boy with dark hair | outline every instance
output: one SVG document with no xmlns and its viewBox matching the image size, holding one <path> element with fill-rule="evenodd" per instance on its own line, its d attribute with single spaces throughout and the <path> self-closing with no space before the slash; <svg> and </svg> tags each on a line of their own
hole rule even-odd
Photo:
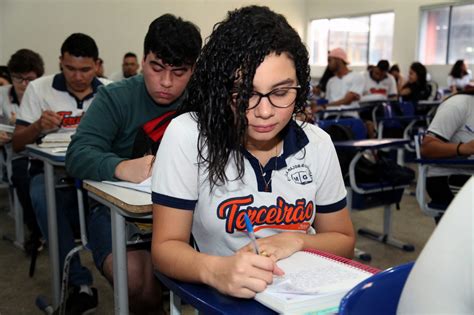
<svg viewBox="0 0 474 315">
<path fill-rule="evenodd" d="M 398 93 L 397 85 L 394 77 L 388 72 L 390 67 L 388 60 L 380 60 L 375 67 L 365 73 L 364 78 L 364 87 L 363 96 L 370 96 L 370 98 L 366 97 L 361 100 L 369 99 L 373 99 L 374 96 L 384 99 L 396 97 Z"/>
<path fill-rule="evenodd" d="M 18 114 L 12 142 L 15 152 L 21 152 L 27 144 L 33 143 L 46 133 L 60 129 L 74 130 L 83 116 L 84 111 L 88 109 L 97 92 L 98 87 L 110 81 L 96 78 L 98 50 L 94 40 L 90 36 L 80 33 L 76 33 L 69 36 L 64 42 L 61 48 L 60 64 L 63 71 L 55 75 L 47 76 L 30 83 L 25 92 Z M 74 232 L 79 225 L 76 192 L 74 188 L 62 188 L 55 194 L 62 197 L 57 199 L 57 210 L 59 258 L 61 271 L 67 254 L 75 246 L 74 239 Z M 92 283 L 92 276 L 89 270 L 81 265 L 80 258 L 76 254 L 71 261 L 69 276 L 69 282 L 72 287 L 66 305 L 66 310 L 72 314 L 78 314 L 95 309 L 98 303 L 97 290 L 90 287 Z M 30 170 L 31 177 L 30 194 L 33 207 L 43 236 L 48 237 L 47 210 L 42 163 L 32 163 Z M 56 171 L 59 178 L 64 178 L 66 174 Z"/>
<path fill-rule="evenodd" d="M 26 49 L 20 49 L 11 56 L 7 66 L 12 79 L 12 85 L 5 86 L 0 88 L 0 111 L 3 117 L 3 123 L 14 125 L 16 121 L 16 114 L 20 108 L 19 106 L 28 84 L 37 78 L 41 77 L 44 73 L 44 64 L 40 55 L 32 50 Z M 16 190 L 17 195 L 23 210 L 24 221 L 30 233 L 24 245 L 28 254 L 30 254 L 40 246 L 40 241 L 41 233 L 37 223 L 33 210 L 29 193 L 30 177 L 28 172 L 29 164 L 29 160 L 27 157 L 13 153 L 11 149 L 11 144 L 7 143 L 6 148 L 7 154 L 11 155 L 11 163 L 12 169 L 11 180 Z M 0 136 L 1 139 L 6 139 L 2 136 L 6 136 L 8 142 L 12 139 L 6 134 Z"/>
<path fill-rule="evenodd" d="M 173 113 L 182 102 L 184 91 L 193 71 L 195 62 L 200 52 L 202 41 L 198 28 L 193 24 L 171 15 L 166 14 L 153 21 L 150 25 L 145 39 L 142 63 L 143 75 L 137 75 L 131 78 L 114 83 L 100 90 L 91 108 L 82 121 L 68 149 L 66 157 L 66 167 L 69 173 L 76 178 L 98 180 L 120 180 L 138 183 L 150 177 L 153 155 L 134 157 L 133 150 L 137 138 L 141 133 L 142 128 L 147 122 Z M 127 252 L 128 284 L 129 305 L 132 312 L 142 315 L 148 311 L 158 311 L 161 306 L 159 283 L 154 276 L 150 253 L 148 250 L 129 248 Z M 113 278 L 111 232 L 111 221 L 109 211 L 105 205 L 92 207 L 88 222 L 89 232 L 89 243 L 97 267 L 112 284 Z"/>
</svg>

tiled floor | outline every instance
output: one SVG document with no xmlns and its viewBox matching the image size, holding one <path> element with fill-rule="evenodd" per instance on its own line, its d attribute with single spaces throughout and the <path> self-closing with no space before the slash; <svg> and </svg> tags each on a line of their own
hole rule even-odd
<svg viewBox="0 0 474 315">
<path fill-rule="evenodd" d="M 13 246 L 9 241 L 0 240 L 0 315 L 21 314 L 42 314 L 35 305 L 35 298 L 40 294 L 49 296 L 51 291 L 49 279 L 49 264 L 47 250 L 43 251 L 38 258 L 35 275 L 32 279 L 28 277 L 29 260 L 23 251 Z M 413 188 L 404 195 L 399 211 L 393 210 L 393 235 L 401 240 L 415 245 L 415 251 L 410 253 L 358 236 L 357 248 L 368 252 L 373 256 L 370 265 L 383 269 L 406 262 L 415 260 L 435 227 L 433 220 L 423 215 L 419 209 L 414 196 L 409 192 L 415 189 Z M 95 314 L 113 314 L 113 295 L 112 288 L 97 271 L 93 264 L 90 253 L 84 252 L 81 257 L 85 265 L 93 271 L 94 285 L 99 291 L 99 307 Z M 353 212 L 353 221 L 356 228 L 367 227 L 374 229 L 382 229 L 383 211 L 380 207 L 370 210 Z M 8 200 L 6 191 L 0 191 L 0 235 L 14 235 L 14 220 L 7 214 Z M 185 313 L 193 313 L 189 311 Z"/>
</svg>

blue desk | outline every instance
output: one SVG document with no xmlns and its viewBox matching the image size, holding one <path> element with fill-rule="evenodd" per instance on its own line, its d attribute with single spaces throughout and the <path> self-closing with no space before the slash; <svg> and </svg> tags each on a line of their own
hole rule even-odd
<svg viewBox="0 0 474 315">
<path fill-rule="evenodd" d="M 65 166 L 65 152 L 55 153 L 53 148 L 42 148 L 36 145 L 27 145 L 26 149 L 29 156 L 43 161 L 44 165 L 44 173 L 46 198 L 48 221 L 48 230 L 49 238 L 48 242 L 52 280 L 52 302 L 54 310 L 58 308 L 60 300 L 60 283 L 61 279 L 60 277 L 58 239 L 58 235 L 56 209 L 54 170 L 55 166 Z"/>
<path fill-rule="evenodd" d="M 213 288 L 203 284 L 194 284 L 181 282 L 170 278 L 156 271 L 155 274 L 164 285 L 170 289 L 170 303 L 171 315 L 180 314 L 180 303 L 174 295 L 176 295 L 187 303 L 191 305 L 201 313 L 208 315 L 241 315 L 245 314 L 266 315 L 273 315 L 277 313 L 261 304 L 253 299 L 241 299 L 223 295 Z"/>
<path fill-rule="evenodd" d="M 419 164 L 418 167 L 418 173 L 416 191 L 416 198 L 419 205 L 422 211 L 428 216 L 437 217 L 443 214 L 446 209 L 447 205 L 439 205 L 429 204 L 425 195 L 426 189 L 426 181 L 428 169 L 429 166 L 436 166 L 446 168 L 459 168 L 472 170 L 474 174 L 474 158 L 463 158 L 441 159 L 425 159 L 419 158 L 414 161 Z M 420 156 L 419 147 L 418 143 L 417 152 L 417 156 Z M 415 139 L 415 141 L 419 141 L 419 139 Z"/>
</svg>

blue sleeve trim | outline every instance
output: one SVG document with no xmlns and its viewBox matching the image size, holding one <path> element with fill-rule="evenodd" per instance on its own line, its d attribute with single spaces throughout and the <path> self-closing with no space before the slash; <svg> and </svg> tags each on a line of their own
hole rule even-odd
<svg viewBox="0 0 474 315">
<path fill-rule="evenodd" d="M 152 193 L 152 200 L 154 204 L 159 204 L 165 206 L 179 209 L 188 210 L 194 211 L 197 200 L 190 200 L 177 198 L 157 193 L 153 192 Z"/>
<path fill-rule="evenodd" d="M 343 198 L 343 199 L 335 203 L 327 205 L 316 205 L 316 213 L 329 213 L 336 212 L 345 208 L 347 204 L 346 197 Z"/>
<path fill-rule="evenodd" d="M 18 119 L 17 119 L 15 123 L 16 125 L 29 126 L 31 123 Z"/>
</svg>

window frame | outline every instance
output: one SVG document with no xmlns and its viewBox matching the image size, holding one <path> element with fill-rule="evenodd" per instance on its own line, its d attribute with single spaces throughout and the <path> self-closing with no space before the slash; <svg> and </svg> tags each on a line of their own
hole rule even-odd
<svg viewBox="0 0 474 315">
<path fill-rule="evenodd" d="M 310 43 L 312 48 L 313 44 L 310 40 L 312 36 L 311 31 L 311 22 L 318 20 L 328 20 L 328 23 L 330 23 L 330 20 L 337 19 L 351 19 L 355 18 L 368 17 L 367 47 L 365 59 L 365 63 L 355 65 L 358 66 L 369 66 L 371 44 L 370 40 L 371 32 L 372 20 L 371 16 L 373 15 L 382 14 L 393 13 L 394 19 L 394 27 L 395 25 L 395 10 L 384 10 L 382 11 L 378 11 L 367 13 L 362 13 L 349 15 L 339 16 L 324 17 L 310 18 L 307 29 L 308 29 L 307 36 L 308 45 Z M 328 31 L 327 38 L 327 47 L 329 51 L 329 45 L 331 36 L 330 35 L 331 31 Z M 323 64 L 310 63 L 310 66 L 323 66 Z M 393 41 L 394 31 L 393 29 L 392 38 L 392 51 L 391 53 L 393 58 Z M 310 59 L 312 62 L 312 53 Z"/>
<path fill-rule="evenodd" d="M 457 2 L 459 3 L 442 4 L 423 6 L 420 7 L 419 18 L 419 23 L 418 32 L 419 36 L 417 50 L 417 56 L 418 60 L 422 61 L 426 65 L 450 65 L 449 61 L 450 55 L 451 37 L 452 29 L 451 25 L 452 21 L 453 8 L 456 7 L 470 5 L 474 5 L 474 2 Z M 447 41 L 446 46 L 446 52 L 444 63 L 433 63 L 427 64 L 424 57 L 420 51 L 420 47 L 422 46 L 422 40 L 426 40 L 421 37 L 423 25 L 422 24 L 423 19 L 423 15 L 428 11 L 439 9 L 443 9 L 448 7 L 448 28 L 446 38 Z"/>
</svg>

